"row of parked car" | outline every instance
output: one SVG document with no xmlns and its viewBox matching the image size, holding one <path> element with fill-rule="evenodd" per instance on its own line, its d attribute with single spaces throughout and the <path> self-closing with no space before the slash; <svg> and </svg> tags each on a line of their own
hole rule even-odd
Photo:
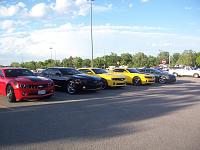
<svg viewBox="0 0 200 150">
<path fill-rule="evenodd" d="M 78 69 L 59 67 L 48 68 L 44 70 L 40 73 L 35 74 L 31 71 L 27 69 L 21 68 L 16 68 L 6 67 L 4 68 L 0 68 L 0 94 L 8 97 L 8 102 L 14 102 L 26 99 L 39 98 L 49 98 L 53 95 L 55 91 L 55 87 L 61 87 L 65 89 L 67 93 L 73 94 L 77 93 L 82 90 L 99 90 L 104 89 L 108 87 L 123 87 L 127 85 L 127 84 L 131 84 L 137 86 L 147 84 L 152 84 L 158 82 L 162 84 L 176 81 L 176 77 L 172 74 L 169 74 L 156 69 L 146 68 L 139 69 L 127 68 L 115 68 L 109 72 L 106 70 L 99 68 L 82 68 Z"/>
</svg>

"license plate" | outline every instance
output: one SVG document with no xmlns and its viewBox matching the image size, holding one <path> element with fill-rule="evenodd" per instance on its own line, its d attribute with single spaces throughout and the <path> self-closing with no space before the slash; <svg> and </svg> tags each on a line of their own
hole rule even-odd
<svg viewBox="0 0 200 150">
<path fill-rule="evenodd" d="M 46 94 L 46 91 L 44 90 L 40 90 L 39 92 L 38 90 L 38 95 L 42 95 Z"/>
</svg>

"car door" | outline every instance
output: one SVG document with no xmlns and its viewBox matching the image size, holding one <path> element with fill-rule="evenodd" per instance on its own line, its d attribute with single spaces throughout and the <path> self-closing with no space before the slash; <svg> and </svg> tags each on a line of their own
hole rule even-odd
<svg viewBox="0 0 200 150">
<path fill-rule="evenodd" d="M 56 86 L 62 87 L 66 86 L 66 82 L 68 79 L 68 77 L 64 77 L 60 71 L 59 69 L 54 68 L 49 70 L 50 77 L 54 82 Z"/>
</svg>

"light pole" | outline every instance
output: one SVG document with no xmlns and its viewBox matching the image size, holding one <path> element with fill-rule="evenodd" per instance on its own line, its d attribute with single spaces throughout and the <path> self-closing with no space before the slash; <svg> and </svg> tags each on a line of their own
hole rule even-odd
<svg viewBox="0 0 200 150">
<path fill-rule="evenodd" d="M 50 49 L 51 59 L 52 61 L 52 47 L 48 48 Z"/>
<path fill-rule="evenodd" d="M 91 67 L 93 67 L 93 21 L 92 12 L 93 8 L 92 10 L 93 1 L 95 0 L 87 0 L 90 1 L 90 21 L 91 29 L 90 27 L 91 39 L 91 44 L 92 56 L 91 63 Z"/>
</svg>

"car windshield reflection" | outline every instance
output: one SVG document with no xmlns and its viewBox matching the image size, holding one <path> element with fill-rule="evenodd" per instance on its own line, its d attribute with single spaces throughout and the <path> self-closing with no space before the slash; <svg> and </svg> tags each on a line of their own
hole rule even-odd
<svg viewBox="0 0 200 150">
<path fill-rule="evenodd" d="M 34 76 L 34 74 L 30 71 L 26 69 L 6 69 L 5 72 L 5 76 L 7 77 L 11 77 L 26 76 Z"/>
<path fill-rule="evenodd" d="M 75 69 L 71 68 L 61 68 L 63 69 L 59 69 L 62 74 L 65 75 L 70 75 L 83 74 L 81 72 Z"/>
<path fill-rule="evenodd" d="M 103 69 L 92 69 L 95 73 L 96 74 L 101 74 L 108 73 L 108 71 Z"/>
</svg>

